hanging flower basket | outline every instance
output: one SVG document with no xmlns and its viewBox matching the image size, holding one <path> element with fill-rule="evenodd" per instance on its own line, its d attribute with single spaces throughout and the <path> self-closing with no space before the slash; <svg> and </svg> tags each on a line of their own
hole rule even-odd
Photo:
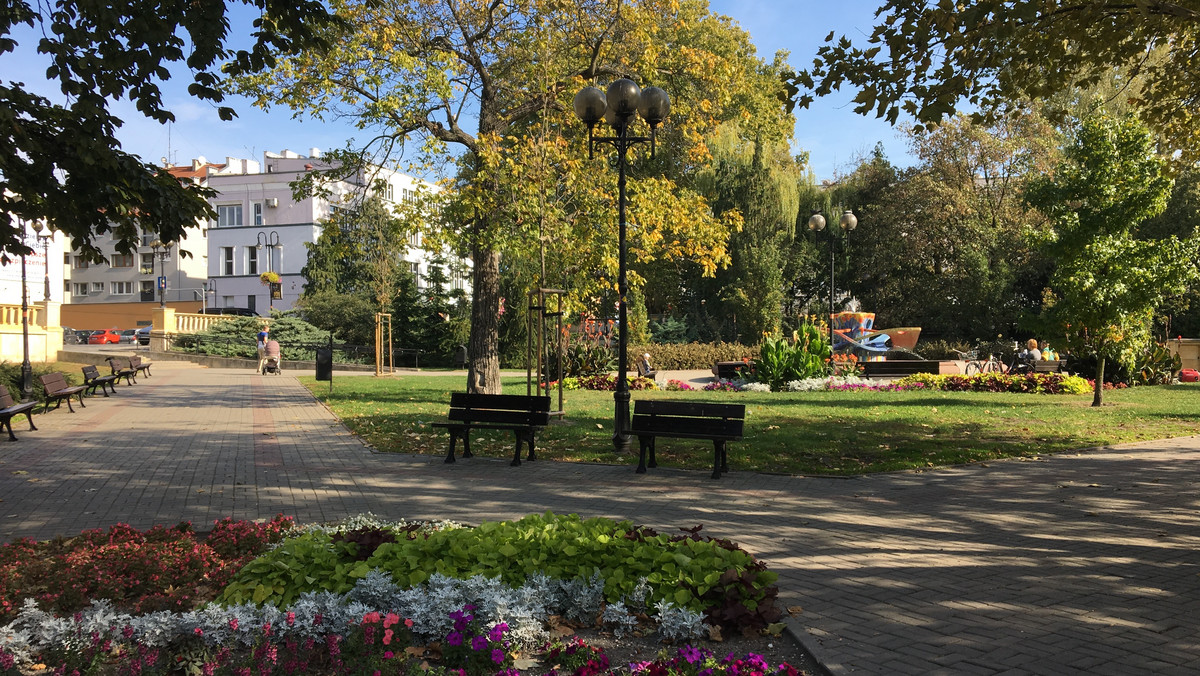
<svg viewBox="0 0 1200 676">
<path fill-rule="evenodd" d="M 281 281 L 280 275 L 273 271 L 267 271 L 259 275 L 262 284 L 266 285 L 279 284 Z"/>
</svg>

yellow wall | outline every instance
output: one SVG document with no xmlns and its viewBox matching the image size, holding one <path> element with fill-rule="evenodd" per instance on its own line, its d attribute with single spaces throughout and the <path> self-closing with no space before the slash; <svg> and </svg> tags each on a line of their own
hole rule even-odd
<svg viewBox="0 0 1200 676">
<path fill-rule="evenodd" d="M 98 303 L 96 304 L 65 304 L 61 306 L 61 325 L 76 329 L 92 330 L 109 328 L 128 329 L 152 324 L 153 312 L 159 308 L 158 303 Z M 201 309 L 201 303 L 197 301 L 167 302 L 167 306 L 181 313 L 198 313 Z"/>
</svg>

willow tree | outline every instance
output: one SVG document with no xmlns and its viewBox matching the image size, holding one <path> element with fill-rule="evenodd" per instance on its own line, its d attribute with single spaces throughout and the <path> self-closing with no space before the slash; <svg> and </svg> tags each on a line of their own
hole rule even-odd
<svg viewBox="0 0 1200 676">
<path fill-rule="evenodd" d="M 610 286 L 616 259 L 611 173 L 585 158 L 582 124 L 570 118 L 571 98 L 583 86 L 628 76 L 643 85 L 658 85 L 672 95 L 673 111 L 662 140 L 667 150 L 651 168 L 665 171 L 665 177 L 635 181 L 634 246 L 652 247 L 662 255 L 695 257 L 709 273 L 729 260 L 723 244 L 729 225 L 713 218 L 702 198 L 671 180 L 708 159 L 702 141 L 710 129 L 737 108 L 740 76 L 755 65 L 748 37 L 726 20 L 711 16 L 704 0 L 636 0 L 621 2 L 589 0 L 333 0 L 330 7 L 353 27 L 335 39 L 333 48 L 290 57 L 266 75 L 241 80 L 239 86 L 262 106 L 287 105 L 298 115 L 350 117 L 373 136 L 342 154 L 382 162 L 407 149 L 428 164 L 457 161 L 457 177 L 444 212 L 446 241 L 472 256 L 474 266 L 468 388 L 490 392 L 499 391 L 498 330 L 501 258 L 506 253 L 536 250 L 540 241 L 561 243 L 560 257 L 589 272 L 594 287 Z M 558 176 L 526 181 L 528 171 L 547 172 L 550 166 Z"/>
</svg>

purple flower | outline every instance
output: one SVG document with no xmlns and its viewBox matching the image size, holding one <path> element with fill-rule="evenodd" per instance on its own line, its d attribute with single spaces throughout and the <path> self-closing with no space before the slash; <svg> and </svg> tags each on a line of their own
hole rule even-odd
<svg viewBox="0 0 1200 676">
<path fill-rule="evenodd" d="M 492 652 L 491 656 L 493 661 L 497 664 L 502 664 L 505 660 L 505 654 L 503 650 L 499 648 L 495 648 Z"/>
<path fill-rule="evenodd" d="M 455 646 L 461 646 L 463 643 L 463 635 L 457 631 L 453 631 L 446 635 L 446 641 L 448 645 Z"/>
<path fill-rule="evenodd" d="M 702 660 L 703 657 L 699 649 L 689 645 L 679 650 L 679 655 L 689 664 L 694 664 Z"/>
<path fill-rule="evenodd" d="M 476 636 L 471 639 L 471 646 L 474 651 L 483 651 L 489 646 L 488 638 L 483 636 Z"/>
<path fill-rule="evenodd" d="M 504 634 L 509 628 L 506 623 L 498 623 L 489 631 L 488 640 L 498 642 L 503 640 Z"/>
</svg>

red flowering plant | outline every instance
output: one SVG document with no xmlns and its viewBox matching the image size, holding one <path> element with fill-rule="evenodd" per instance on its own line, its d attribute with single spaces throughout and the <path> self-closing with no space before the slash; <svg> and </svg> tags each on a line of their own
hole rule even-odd
<svg viewBox="0 0 1200 676">
<path fill-rule="evenodd" d="M 93 599 L 109 599 L 117 609 L 138 613 L 160 610 L 188 610 L 214 597 L 243 565 L 263 551 L 268 543 L 279 541 L 292 526 L 291 518 L 280 515 L 267 524 L 227 520 L 215 523 L 208 542 L 198 541 L 189 521 L 169 528 L 160 525 L 143 532 L 121 523 L 104 530 L 86 530 L 74 538 L 37 543 L 27 538 L 0 546 L 0 625 L 14 618 L 24 598 L 34 598 L 43 609 L 67 614 L 87 607 Z"/>
</svg>

